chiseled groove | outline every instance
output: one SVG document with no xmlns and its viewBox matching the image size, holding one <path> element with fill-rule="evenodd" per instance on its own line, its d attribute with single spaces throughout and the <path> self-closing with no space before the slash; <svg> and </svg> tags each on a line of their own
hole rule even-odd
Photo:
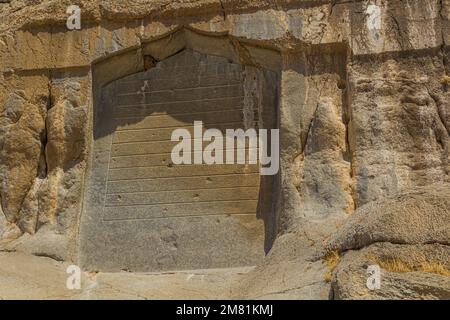
<svg viewBox="0 0 450 320">
<path fill-rule="evenodd" d="M 171 152 L 165 152 L 163 153 L 156 153 L 140 154 L 122 155 L 116 155 L 111 157 L 111 159 L 125 157 L 142 156 L 146 156 L 163 155 L 171 155 Z M 192 155 L 196 154 L 203 153 L 203 151 L 199 152 L 191 152 Z M 245 150 L 241 148 L 239 149 L 233 149 L 236 150 Z M 253 148 L 251 149 L 244 149 L 247 150 L 253 150 Z"/>
<path fill-rule="evenodd" d="M 154 168 L 163 167 L 167 167 L 167 164 L 163 164 L 159 165 L 143 166 L 119 167 L 111 167 L 111 170 L 116 169 L 124 169 L 143 168 Z M 257 166 L 260 164 L 258 163 L 250 163 L 246 162 L 245 164 L 235 164 L 233 165 L 251 166 Z M 206 165 L 206 163 L 202 163 L 202 165 Z M 220 164 L 212 164 L 215 165 L 222 165 Z M 183 166 L 181 165 L 176 165 L 179 166 Z M 224 165 L 226 165 L 225 163 Z"/>
<path fill-rule="evenodd" d="M 256 213 L 214 213 L 212 214 L 205 214 L 183 215 L 178 215 L 161 217 L 141 218 L 130 218 L 108 219 L 103 219 L 104 222 L 118 222 L 134 220 L 154 220 L 161 219 L 182 218 L 203 217 L 228 216 L 226 217 L 233 216 L 255 216 Z"/>
<path fill-rule="evenodd" d="M 105 196 L 118 195 L 127 195 L 132 194 L 149 193 L 153 193 L 172 192 L 176 192 L 180 191 L 181 192 L 194 191 L 215 190 L 228 189 L 226 188 L 233 189 L 250 188 L 254 188 L 259 189 L 259 184 L 255 185 L 256 184 L 242 184 L 244 185 L 239 185 L 232 187 L 225 187 L 207 188 L 185 189 L 176 189 L 178 188 L 170 189 L 165 189 L 158 191 L 118 191 L 110 193 L 107 187 Z"/>
<path fill-rule="evenodd" d="M 163 64 L 158 66 L 151 70 L 162 71 L 163 71 L 167 73 L 175 71 L 178 69 L 181 70 L 190 68 L 195 67 L 200 67 L 200 63 L 194 64 L 193 64 L 177 66 L 172 66 Z M 166 77 L 168 78 L 161 77 L 144 79 L 132 80 L 133 76 L 129 76 L 130 79 L 126 79 L 126 78 L 118 80 L 118 83 L 128 83 L 144 81 L 152 81 L 163 79 L 173 79 L 173 77 Z M 207 65 L 208 67 L 215 66 L 228 66 L 223 62 L 217 62 L 215 63 L 208 63 Z M 241 72 L 243 71 L 239 69 L 233 70 L 233 69 L 231 71 Z M 219 75 L 224 75 L 229 74 L 228 72 L 224 72 Z M 231 64 L 231 65 L 240 67 L 240 65 L 236 64 Z"/>
<path fill-rule="evenodd" d="M 117 94 L 118 98 L 119 97 L 134 95 L 144 95 L 154 93 L 171 92 L 180 91 L 184 91 L 202 89 L 208 89 L 221 88 L 234 87 L 242 85 L 242 82 L 237 82 L 239 83 L 221 85 L 201 86 L 189 87 L 185 88 L 169 89 L 150 91 L 143 91 L 139 92 L 125 93 Z"/>
<path fill-rule="evenodd" d="M 176 128 L 180 128 L 180 125 L 174 125 L 172 126 L 154 127 L 149 127 L 126 129 L 117 129 L 116 132 L 123 132 L 140 130 L 155 129 L 161 129 Z M 203 122 L 203 125 L 209 127 L 220 125 L 223 123 L 207 123 Z M 237 121 L 231 122 L 237 124 L 242 123 L 243 125 L 243 120 L 239 121 Z M 257 123 L 257 121 L 254 121 L 254 123 Z"/>
<path fill-rule="evenodd" d="M 217 168 L 219 166 L 227 167 L 232 166 L 236 166 L 236 169 L 242 169 L 241 167 L 247 165 L 245 164 L 239 164 L 235 163 L 231 164 L 224 163 L 222 164 L 217 164 L 213 165 L 207 164 L 189 164 L 175 165 L 169 169 L 182 168 L 186 168 L 190 167 L 193 168 L 204 167 L 206 168 L 213 167 Z M 127 169 L 129 168 L 110 168 L 109 172 L 114 171 L 118 172 L 116 171 Z M 152 166 L 146 167 L 148 166 L 140 167 L 141 168 L 151 168 Z M 257 166 L 257 164 L 251 164 L 247 166 Z M 135 168 L 137 167 L 132 167 Z"/>
<path fill-rule="evenodd" d="M 136 107 L 145 107 L 157 105 L 162 105 L 179 104 L 189 102 L 212 102 L 220 100 L 238 99 L 242 99 L 245 97 L 240 95 L 239 96 L 225 97 L 210 99 L 200 99 L 190 100 L 178 101 L 164 102 L 144 103 L 137 104 L 123 105 L 114 105 L 113 109 L 117 108 Z"/>
<path fill-rule="evenodd" d="M 172 153 L 168 151 L 169 152 L 159 153 L 132 154 L 128 155 L 115 155 L 111 156 L 111 160 L 112 159 L 119 157 L 129 156 L 130 157 L 134 156 L 155 155 L 169 155 Z M 114 145 L 118 145 L 137 144 L 143 144 L 156 143 L 161 141 L 147 141 L 145 142 L 131 142 L 116 144 L 112 144 Z M 258 148 L 248 148 L 247 146 L 244 148 L 237 148 L 237 146 L 235 143 L 235 148 L 232 150 L 236 151 L 243 150 L 247 151 L 254 150 L 258 150 Z M 203 150 L 201 151 L 195 152 L 191 151 L 189 154 L 193 155 L 196 154 L 203 154 Z M 173 142 L 175 147 L 175 143 L 179 143 L 179 141 L 170 141 L 170 140 L 167 142 Z M 210 141 L 202 141 L 206 143 L 205 144 L 201 146 L 205 147 L 208 142 Z M 227 149 L 221 149 L 225 155 Z"/>
<path fill-rule="evenodd" d="M 142 79 L 118 82 L 118 86 L 140 86 L 141 88 L 145 86 L 145 82 L 147 81 L 147 85 L 151 87 L 152 83 L 159 81 L 169 81 L 173 80 L 174 75 L 170 77 L 157 76 L 153 78 Z M 225 71 L 224 73 L 212 74 L 205 73 L 197 77 L 193 77 L 189 76 L 185 78 L 185 82 L 192 81 L 206 80 L 210 79 L 217 80 L 221 80 L 228 75 Z M 235 77 L 228 77 L 224 79 L 229 82 L 239 84 L 243 84 L 242 79 Z M 121 94 L 127 93 L 127 91 L 123 91 Z M 236 72 L 233 69 L 232 73 Z M 183 74 L 186 75 L 186 73 Z M 180 70 L 181 72 L 181 67 Z M 166 71 L 169 72 L 171 71 Z"/>
<path fill-rule="evenodd" d="M 182 178 L 197 177 L 201 177 L 197 175 L 191 175 L 189 176 L 170 176 L 154 177 L 139 179 L 126 179 L 112 180 L 108 180 L 108 182 L 112 182 L 131 181 L 136 181 L 151 180 L 155 180 L 165 178 Z M 247 171 L 240 173 L 231 173 L 228 175 L 233 175 L 250 174 L 254 174 L 259 172 L 259 170 L 255 171 Z M 221 176 L 221 174 L 210 174 L 205 177 Z"/>
<path fill-rule="evenodd" d="M 241 173 L 237 174 L 233 173 L 221 174 L 213 174 L 203 175 L 185 176 L 165 177 L 157 178 L 158 180 L 161 179 L 168 179 L 187 178 L 202 178 L 215 177 L 226 176 L 245 175 L 256 175 L 259 173 L 257 172 L 251 172 L 249 173 Z M 113 180 L 109 180 L 108 183 L 110 182 L 129 181 L 141 181 L 150 180 L 154 181 L 156 179 L 154 178 L 146 178 L 142 179 L 133 179 Z"/>
<path fill-rule="evenodd" d="M 238 110 L 238 109 L 234 109 L 230 110 L 228 109 L 226 110 L 216 110 L 204 112 L 192 113 L 188 113 L 184 115 L 188 115 L 204 114 L 219 113 L 224 113 L 228 112 L 229 115 L 229 111 L 234 111 Z M 159 115 L 147 116 L 144 118 L 155 118 L 160 117 L 164 118 L 175 119 L 175 118 L 170 116 L 170 113 L 169 115 L 165 114 L 157 114 Z M 116 121 L 122 119 L 115 119 L 113 118 L 111 119 Z M 143 118 L 141 117 L 132 117 L 132 119 L 137 118 Z M 240 108 L 239 111 L 244 110 Z"/>
<path fill-rule="evenodd" d="M 259 199 L 257 198 L 253 199 L 247 199 L 227 200 L 219 200 L 207 201 L 209 200 L 202 201 L 186 202 L 188 201 L 176 202 L 172 202 L 158 203 L 158 202 L 150 204 L 144 204 L 124 205 L 106 205 L 103 207 L 108 208 L 112 208 L 133 207 L 137 207 L 142 206 L 149 207 L 165 205 L 172 205 L 189 204 L 210 203 L 223 203 L 230 202 L 237 203 L 245 201 L 256 201 Z"/>
<path fill-rule="evenodd" d="M 146 87 L 144 83 L 140 82 L 133 85 L 119 85 L 117 91 L 119 96 L 124 96 L 139 95 L 156 93 L 157 94 L 167 92 L 171 92 L 185 90 L 190 90 L 198 88 L 201 89 L 206 89 L 210 88 L 213 90 L 216 88 L 238 86 L 243 86 L 243 82 L 239 80 L 226 80 L 220 83 L 221 79 L 219 79 L 212 77 L 208 77 L 207 79 L 215 83 L 208 86 L 195 87 L 196 83 L 185 84 L 187 86 L 183 86 L 184 84 L 178 84 L 170 86 L 168 83 L 164 84 L 159 83 L 157 86 L 151 85 Z"/>
<path fill-rule="evenodd" d="M 163 142 L 181 142 L 178 140 L 164 139 L 166 140 L 149 140 L 135 141 L 117 142 L 113 142 L 113 145 L 122 145 L 134 143 L 144 143 Z M 213 141 L 203 140 L 203 138 L 199 139 L 191 138 L 191 141 L 201 141 L 207 143 L 209 143 Z M 230 130 L 234 130 L 236 129 L 232 129 Z"/>
<path fill-rule="evenodd" d="M 169 151 L 161 153 L 149 153 L 131 154 L 115 154 L 119 152 L 116 150 L 112 150 L 113 156 L 111 156 L 111 159 L 117 157 L 130 156 L 153 155 L 157 155 L 172 154 Z M 247 148 L 235 148 L 232 150 L 236 151 L 245 150 L 243 151 L 258 150 L 258 148 L 251 148 L 245 147 Z M 192 155 L 196 154 L 200 154 L 200 152 L 192 152 L 190 154 Z M 225 153 L 224 151 L 224 155 L 225 157 Z M 147 142 L 150 143 L 152 142 Z M 139 143 L 142 144 L 144 143 Z"/>
<path fill-rule="evenodd" d="M 171 127 L 164 127 L 160 128 L 143 128 L 124 130 L 127 131 L 145 131 L 161 129 L 167 128 L 168 129 L 173 128 Z M 235 121 L 233 122 L 227 122 L 212 124 L 213 125 L 233 125 L 242 124 L 242 121 Z M 192 124 L 188 124 L 190 125 L 180 126 L 176 126 L 176 128 L 185 129 L 189 129 L 194 128 L 194 125 Z"/>
<path fill-rule="evenodd" d="M 183 176 L 163 177 L 158 178 L 158 177 L 147 178 L 139 179 L 128 179 L 112 180 L 108 180 L 108 182 L 132 181 L 136 181 L 153 180 L 159 179 L 180 178 L 189 178 L 210 177 L 232 176 L 238 176 L 246 174 L 255 174 L 259 172 L 259 170 L 257 171 L 242 173 L 237 173 L 217 174 L 197 175 Z"/>
<path fill-rule="evenodd" d="M 184 116 L 194 114 L 200 114 L 216 112 L 225 111 L 243 111 L 243 106 L 241 102 L 237 102 L 231 109 L 216 109 L 219 108 L 215 105 L 208 108 L 202 108 L 202 105 L 199 109 L 204 111 L 190 112 L 185 112 L 185 110 L 180 111 L 176 112 L 171 111 L 169 107 L 162 111 L 156 111 L 151 107 L 136 107 L 136 111 L 142 113 L 141 115 L 132 117 L 127 117 L 130 118 L 136 118 L 152 116 L 173 116 L 171 117 L 180 116 Z M 134 111 L 124 110 L 116 110 L 112 112 L 113 116 L 113 120 L 127 119 L 127 118 L 117 117 L 116 118 L 117 114 L 124 113 L 128 114 Z"/>
<path fill-rule="evenodd" d="M 142 194 L 153 193 L 174 192 L 188 192 L 193 191 L 191 192 L 198 191 L 209 190 L 213 191 L 213 190 L 234 189 L 241 189 L 245 188 L 250 189 L 259 189 L 259 186 L 253 186 L 244 186 L 226 187 L 206 188 L 185 189 L 161 190 L 163 191 L 149 191 L 129 192 L 124 192 L 108 193 L 107 191 L 106 195 L 115 195 L 136 194 Z"/>
<path fill-rule="evenodd" d="M 134 80 L 122 81 L 118 82 L 118 86 L 123 85 L 127 86 L 131 85 L 143 87 L 145 86 L 145 81 L 149 82 L 151 83 L 146 85 L 150 86 L 157 81 L 163 80 L 161 81 L 173 80 L 173 77 L 156 77 L 152 79 L 151 78 Z M 186 78 L 186 82 L 189 81 L 193 80 L 197 81 L 200 80 L 213 79 L 222 80 L 224 75 L 225 76 L 227 75 L 227 73 L 222 73 L 217 75 L 215 74 L 209 74 L 209 76 L 206 72 L 205 74 L 197 77 L 190 77 Z M 229 84 L 235 83 L 240 84 L 238 83 L 242 83 L 242 79 L 232 78 L 231 77 L 224 79 L 227 81 L 232 83 Z M 127 92 L 123 92 L 121 93 L 125 93 Z"/>
<path fill-rule="evenodd" d="M 206 99 L 186 100 L 175 100 L 159 102 L 152 102 L 151 104 L 158 104 L 156 103 L 163 104 L 184 103 L 212 101 L 214 101 L 220 98 L 221 99 L 232 99 L 236 98 L 243 97 L 240 93 L 239 95 L 235 95 L 227 96 L 211 99 L 205 98 Z M 115 107 L 137 106 L 141 106 L 150 104 L 150 103 L 142 102 L 143 103 L 127 105 L 129 104 L 116 104 Z M 138 96 L 137 93 L 136 96 Z"/>
<path fill-rule="evenodd" d="M 121 120 L 136 119 L 140 119 L 144 117 L 148 119 L 148 118 L 161 117 L 165 117 L 174 118 L 174 116 L 193 115 L 214 114 L 212 113 L 224 112 L 235 111 L 233 112 L 240 111 L 244 111 L 244 109 L 240 108 L 241 109 L 234 108 L 236 109 L 225 109 L 206 111 L 202 111 L 189 113 L 177 114 L 162 114 L 150 115 L 146 115 L 131 117 L 123 117 L 117 118 L 115 117 L 111 119 L 116 120 Z"/>
</svg>

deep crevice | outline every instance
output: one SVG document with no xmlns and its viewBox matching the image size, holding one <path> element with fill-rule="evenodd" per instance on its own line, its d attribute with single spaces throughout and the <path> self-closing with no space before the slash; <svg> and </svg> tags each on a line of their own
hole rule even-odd
<svg viewBox="0 0 450 320">
<path fill-rule="evenodd" d="M 46 253 L 36 252 L 37 253 L 32 253 L 33 256 L 40 257 L 48 258 L 54 260 L 58 262 L 64 262 L 65 260 L 57 255 L 55 254 L 50 254 Z"/>
<path fill-rule="evenodd" d="M 220 4 L 222 12 L 223 20 L 225 21 L 227 18 L 227 16 L 225 8 L 222 0 L 220 0 Z"/>
<path fill-rule="evenodd" d="M 318 259 L 312 261 L 324 260 L 323 259 L 332 251 L 337 251 L 340 255 L 344 254 L 349 251 L 358 251 L 376 244 L 382 244 L 387 243 L 395 245 L 406 245 L 410 246 L 431 245 L 435 244 L 439 245 L 448 246 L 450 247 L 450 242 L 431 240 L 433 241 L 428 241 L 417 243 L 412 243 L 400 241 L 385 241 L 381 240 L 379 241 L 375 241 L 364 244 L 360 246 L 356 246 L 351 248 L 347 248 L 342 250 L 340 250 L 337 248 L 327 248 L 322 252 L 318 258 Z"/>
</svg>

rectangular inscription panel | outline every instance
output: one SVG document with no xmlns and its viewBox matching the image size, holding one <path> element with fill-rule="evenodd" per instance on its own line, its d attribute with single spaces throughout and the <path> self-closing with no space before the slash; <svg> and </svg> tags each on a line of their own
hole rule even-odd
<svg viewBox="0 0 450 320">
<path fill-rule="evenodd" d="M 262 220 L 256 219 L 260 188 L 259 164 L 176 165 L 172 163 L 170 153 L 177 142 L 171 142 L 171 133 L 178 128 L 184 128 L 193 134 L 193 121 L 203 121 L 205 131 L 210 128 L 220 129 L 224 134 L 226 129 L 248 129 L 249 121 L 243 117 L 246 109 L 242 66 L 230 63 L 225 59 L 187 50 L 157 64 L 155 68 L 116 81 L 103 89 L 101 105 L 97 111 L 94 157 L 87 192 L 86 219 L 82 226 L 82 233 L 85 238 L 82 247 L 82 260 L 87 268 L 105 270 L 159 271 L 164 270 L 227 267 L 257 264 L 263 256 L 264 229 Z M 257 120 L 250 121 L 251 126 L 257 128 Z"/>
</svg>

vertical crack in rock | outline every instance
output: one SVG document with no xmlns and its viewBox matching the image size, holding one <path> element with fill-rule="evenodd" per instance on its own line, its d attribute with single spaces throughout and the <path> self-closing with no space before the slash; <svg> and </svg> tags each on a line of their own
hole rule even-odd
<svg viewBox="0 0 450 320">
<path fill-rule="evenodd" d="M 441 37 L 441 44 L 440 49 L 442 56 L 442 60 L 444 68 L 444 74 L 445 76 L 449 76 L 447 69 L 449 61 L 448 60 L 445 53 L 446 49 L 446 44 L 444 30 L 444 21 L 448 20 L 444 17 L 443 9 L 444 11 L 444 5 L 443 1 L 445 0 L 440 0 L 439 4 L 440 6 L 439 11 L 440 21 L 441 31 L 440 29 Z"/>
<path fill-rule="evenodd" d="M 433 93 L 428 86 L 425 86 L 426 90 L 427 90 L 428 94 L 432 99 L 433 100 L 435 105 L 436 105 L 436 113 L 441 124 L 442 124 L 443 128 L 447 130 L 448 133 L 450 133 L 450 129 L 447 125 L 446 123 L 444 114 L 442 112 L 441 108 L 442 102 L 439 96 Z M 443 148 L 442 144 L 442 141 L 438 141 L 441 145 Z"/>
<path fill-rule="evenodd" d="M 251 65 L 258 68 L 263 68 L 256 62 L 255 62 L 250 53 L 248 49 L 236 39 L 232 37 L 230 37 L 230 41 L 237 53 L 239 58 L 242 65 Z"/>
<path fill-rule="evenodd" d="M 334 8 L 336 4 L 337 0 L 334 0 L 330 2 L 329 7 L 329 16 L 331 17 L 333 13 Z"/>
<path fill-rule="evenodd" d="M 442 57 L 442 62 L 444 70 L 443 81 L 449 77 L 448 70 L 448 60 L 446 54 L 446 47 L 444 31 L 444 22 L 446 19 L 443 12 L 444 6 L 443 0 L 440 0 L 439 3 L 440 8 L 439 9 L 440 22 L 441 30 L 440 29 L 441 35 L 441 40 L 440 53 Z M 447 123 L 445 115 L 440 107 L 444 104 L 438 96 L 434 95 L 430 92 L 429 88 L 427 87 L 429 93 L 431 98 L 435 101 L 437 108 L 437 112 L 440 120 L 446 129 L 448 134 L 450 135 L 450 123 Z M 443 86 L 448 86 L 448 84 L 443 84 Z"/>
<path fill-rule="evenodd" d="M 343 111 L 342 120 L 344 124 L 345 128 L 345 149 L 343 153 L 343 160 L 349 163 L 348 168 L 349 177 L 351 185 L 349 186 L 350 190 L 348 192 L 353 204 L 352 208 L 349 208 L 349 213 L 354 212 L 357 208 L 357 203 L 355 191 L 355 178 L 353 174 L 353 167 L 354 163 L 352 146 L 351 142 L 352 134 L 350 125 L 352 118 L 352 112 L 350 98 L 350 88 L 348 76 L 348 70 L 349 56 L 350 55 L 346 54 L 344 59 L 345 63 L 342 68 L 344 68 L 342 78 L 339 80 L 338 87 L 342 92 L 342 105 Z"/>
<path fill-rule="evenodd" d="M 220 4 L 223 18 L 224 22 L 227 18 L 227 16 L 225 8 L 222 0 L 220 0 Z"/>
<path fill-rule="evenodd" d="M 432 99 L 436 107 L 436 111 L 437 119 L 441 124 L 441 128 L 438 127 L 433 129 L 437 144 L 439 145 L 442 150 L 441 153 L 441 167 L 444 174 L 448 174 L 448 166 L 450 151 L 450 143 L 449 136 L 450 128 L 447 127 L 444 114 L 442 112 L 441 107 L 443 103 L 438 95 L 434 94 L 427 85 L 425 87 L 429 95 Z"/>
<path fill-rule="evenodd" d="M 47 177 L 47 161 L 45 152 L 47 143 L 47 122 L 46 120 L 48 113 L 52 106 L 52 94 L 51 89 L 52 73 L 49 69 L 47 76 L 47 92 L 46 96 L 42 96 L 39 100 L 42 104 L 43 127 L 40 133 L 40 153 L 37 165 L 36 176 L 27 193 L 22 203 L 17 224 L 22 231 L 30 234 L 34 234 L 38 230 L 40 214 L 43 209 L 43 202 L 45 197 L 42 193 L 42 189 L 45 185 Z"/>
<path fill-rule="evenodd" d="M 441 41 L 442 41 L 441 45 L 441 49 L 444 49 L 445 45 L 444 27 L 443 24 L 445 19 L 443 11 L 444 9 L 444 5 L 443 1 L 445 0 L 439 0 L 439 12 L 441 31 L 440 29 L 441 37 Z"/>
<path fill-rule="evenodd" d="M 394 24 L 394 28 L 396 31 L 397 35 L 397 39 L 396 39 L 399 45 L 402 50 L 406 50 L 413 47 L 407 35 L 404 35 L 404 33 L 400 25 L 400 24 L 394 14 L 391 14 L 390 17 Z M 406 48 L 404 42 L 405 38 L 409 43 L 409 48 Z"/>
<path fill-rule="evenodd" d="M 42 173 L 42 178 L 47 178 L 48 174 L 48 163 L 45 150 L 46 150 L 48 139 L 48 125 L 46 120 L 45 122 L 44 135 L 42 143 L 42 170 L 41 175 Z M 53 71 L 49 70 L 48 82 L 47 85 L 48 89 L 47 106 L 47 114 L 48 116 L 48 111 L 53 107 L 53 103 L 52 84 L 52 72 Z"/>
<path fill-rule="evenodd" d="M 320 98 L 322 95 L 323 88 L 324 86 L 322 82 L 320 87 L 314 80 L 314 84 L 318 93 L 318 95 L 317 95 L 319 98 L 316 104 L 311 118 L 309 124 L 305 137 L 305 139 L 302 143 L 302 149 L 301 151 L 304 156 L 306 153 L 306 147 L 307 149 L 309 139 L 311 138 L 313 125 L 316 118 L 316 116 L 320 101 Z"/>
</svg>

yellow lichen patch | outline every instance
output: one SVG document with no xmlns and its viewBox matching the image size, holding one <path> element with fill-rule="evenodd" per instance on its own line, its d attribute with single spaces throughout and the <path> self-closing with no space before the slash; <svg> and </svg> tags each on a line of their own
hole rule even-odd
<svg viewBox="0 0 450 320">
<path fill-rule="evenodd" d="M 446 75 L 442 77 L 441 83 L 444 85 L 450 85 L 450 76 Z"/>
<path fill-rule="evenodd" d="M 398 272 L 402 273 L 407 272 L 411 272 L 415 270 L 411 267 L 411 266 L 404 262 L 400 260 L 395 258 L 391 259 L 385 259 L 375 258 L 376 262 L 381 268 L 391 272 Z"/>
<path fill-rule="evenodd" d="M 325 260 L 328 268 L 328 270 L 324 277 L 325 281 L 330 282 L 332 279 L 332 275 L 334 270 L 340 261 L 340 257 L 341 258 L 338 252 L 336 251 L 334 251 L 332 252 L 326 256 Z"/>
<path fill-rule="evenodd" d="M 377 264 L 383 269 L 390 272 L 396 272 L 401 273 L 412 272 L 416 271 L 419 272 L 423 272 L 437 274 L 446 276 L 450 276 L 450 270 L 444 265 L 440 263 L 424 261 L 417 265 L 412 265 L 401 260 L 397 258 L 382 258 L 371 255 L 366 257 Z"/>
<path fill-rule="evenodd" d="M 443 265 L 444 264 L 437 263 L 423 262 L 421 266 L 421 271 L 431 273 L 447 276 L 450 276 L 450 270 Z"/>
</svg>

